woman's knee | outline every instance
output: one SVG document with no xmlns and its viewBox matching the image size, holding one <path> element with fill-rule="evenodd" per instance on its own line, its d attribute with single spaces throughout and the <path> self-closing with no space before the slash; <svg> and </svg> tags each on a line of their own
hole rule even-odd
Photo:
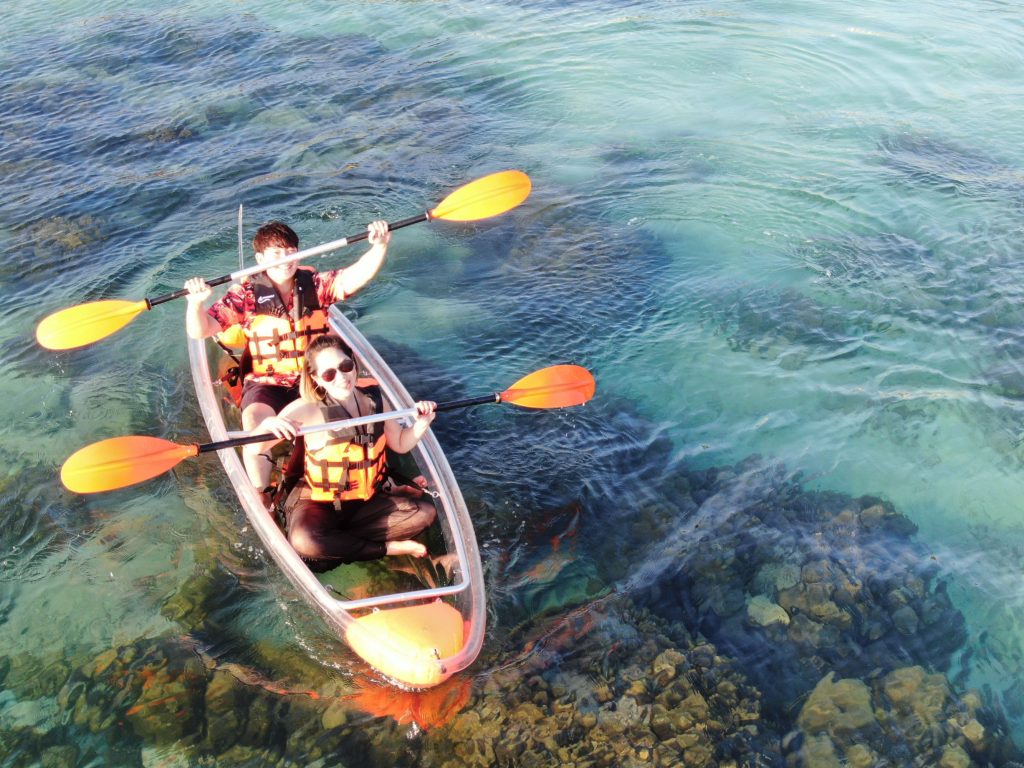
<svg viewBox="0 0 1024 768">
<path fill-rule="evenodd" d="M 424 530 L 434 523 L 436 516 L 436 509 L 433 503 L 428 500 L 418 499 L 409 499 L 409 503 L 408 516 L 406 520 L 406 526 L 418 532 Z"/>
</svg>

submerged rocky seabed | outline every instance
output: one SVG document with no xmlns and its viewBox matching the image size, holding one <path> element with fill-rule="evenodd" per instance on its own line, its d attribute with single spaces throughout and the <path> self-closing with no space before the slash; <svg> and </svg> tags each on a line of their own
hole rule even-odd
<svg viewBox="0 0 1024 768">
<path fill-rule="evenodd" d="M 531 435 L 535 455 L 497 482 L 527 511 L 562 504 L 574 521 L 557 557 L 539 553 L 525 565 L 504 561 L 490 593 L 492 624 L 482 658 L 465 674 L 428 693 L 404 693 L 382 685 L 353 661 L 340 674 L 315 658 L 256 639 L 222 605 L 238 596 L 236 573 L 223 565 L 234 540 L 213 538 L 193 555 L 193 575 L 162 607 L 177 633 L 142 637 L 96 654 L 68 629 L 65 646 L 0 655 L 0 766 L 308 766 L 659 765 L 706 766 L 1011 766 L 1024 763 L 993 693 L 967 690 L 967 627 L 947 593 L 941 564 L 915 537 L 915 525 L 884 500 L 812 491 L 777 465 L 758 460 L 697 472 L 670 463 L 671 448 L 645 450 L 650 426 L 589 405 L 597 414 L 587 445 L 566 444 L 557 426 Z M 11 242 L 0 270 L 17 309 L 112 296 L 141 287 L 175 290 L 193 265 L 233 249 L 232 231 L 206 240 L 244 199 L 247 209 L 299 213 L 305 237 L 327 232 L 320 219 L 370 220 L 384 178 L 394 210 L 456 185 L 497 146 L 528 147 L 505 158 L 542 170 L 530 115 L 532 83 L 501 78 L 496 90 L 456 63 L 473 55 L 410 56 L 367 35 L 291 35 L 250 15 L 243 25 L 184 20 L 179 13 L 126 13 L 65 25 L 13 41 L 4 168 L 22 193 L 6 197 Z M 835 227 L 862 234 L 834 237 L 831 216 L 811 215 L 784 259 L 822 276 L 826 300 L 699 270 L 684 284 L 672 279 L 672 257 L 645 227 L 614 227 L 611 212 L 638 211 L 641 224 L 686 201 L 693 221 L 732 221 L 738 198 L 714 195 L 716 187 L 748 191 L 764 167 L 744 168 L 739 145 L 680 122 L 652 137 L 598 150 L 597 181 L 587 193 L 538 184 L 530 211 L 480 228 L 459 259 L 432 260 L 432 274 L 414 287 L 424 299 L 449 300 L 454 286 L 485 312 L 450 355 L 483 363 L 564 359 L 634 364 L 622 348 L 690 319 L 675 308 L 684 305 L 725 335 L 729 348 L 793 371 L 866 353 L 864 339 L 913 332 L 1001 352 L 983 375 L 997 393 L 1019 398 L 1019 301 L 1011 290 L 1016 222 L 992 211 L 1019 209 L 1020 175 L 1014 166 L 938 137 L 934 124 L 865 123 L 883 137 L 867 159 L 863 191 L 895 184 L 907 211 L 865 224 L 869 193 Z M 0 539 L 27 564 L 53 540 L 110 533 L 87 506 L 51 490 L 53 465 L 11 472 L 1 487 L 14 511 Z M 47 417 L 51 436 L 98 422 L 109 435 L 170 423 L 167 405 L 117 400 L 119 430 L 109 420 L 110 360 L 77 358 L 60 379 L 83 381 L 75 370 L 102 367 Z M 900 399 L 874 410 L 864 428 L 916 446 L 942 404 Z M 472 431 L 450 427 L 450 444 L 466 472 L 506 429 L 479 418 Z M 36 383 L 39 363 L 20 334 L 4 343 L 10 367 Z M 948 229 L 917 218 L 930 195 L 955 196 Z M 483 514 L 476 526 L 499 549 L 515 534 L 504 516 Z M 253 651 L 243 664 L 210 641 L 233 632 Z M 19 599 L 17 581 L 0 581 L 0 623 Z M 189 243 L 172 267 L 138 254 L 164 251 L 167 243 Z M 808 167 L 772 186 L 794 189 L 813 174 L 816 188 L 831 182 Z M 803 137 L 848 133 L 818 122 L 801 125 Z M 448 382 L 474 370 L 459 367 L 420 380 Z M 833 393 L 827 407 L 862 408 L 860 400 Z M 614 456 L 590 454 L 600 440 L 626 447 Z M 788 193 L 770 200 L 776 209 L 803 211 Z M 198 468 L 182 465 L 178 484 L 190 488 Z M 129 369 L 132 381 L 155 382 L 152 369 Z M 849 200 L 850 165 L 834 186 Z M 811 143 L 815 156 L 834 157 L 835 145 Z M 88 296 L 54 291 L 70 280 Z M 518 478 L 550 478 L 539 492 Z M 422 360 L 404 353 L 407 370 L 423 370 Z M 216 504 L 233 503 L 224 488 L 213 488 Z M 575 497 L 573 484 L 605 489 Z M 724 230 L 722 239 L 743 242 L 743 231 Z"/>
<path fill-rule="evenodd" d="M 807 490 L 777 467 L 753 458 L 736 467 L 672 474 L 673 508 L 652 504 L 635 515 L 629 537 L 663 541 L 669 556 L 595 594 L 595 567 L 553 569 L 550 583 L 533 567 L 532 620 L 525 620 L 491 644 L 473 670 L 428 693 L 403 693 L 368 679 L 325 679 L 324 669 L 310 659 L 257 647 L 257 664 L 242 665 L 210 657 L 198 639 L 212 631 L 204 605 L 216 602 L 230 576 L 222 567 L 202 568 L 163 608 L 188 634 L 139 640 L 83 661 L 7 657 L 0 671 L 7 698 L 0 737 L 6 766 L 142 765 L 579 766 L 941 766 L 947 768 L 1024 765 L 1000 712 L 982 692 L 962 689 L 947 673 L 966 636 L 962 615 L 951 605 L 934 559 L 914 541 L 915 526 L 883 501 Z M 608 537 L 608 553 L 579 548 L 578 562 L 614 557 Z M 692 545 L 681 549 L 672 539 L 682 534 Z M 198 557 L 216 560 L 216 545 Z M 574 509 L 586 526 L 586 505 Z"/>
</svg>

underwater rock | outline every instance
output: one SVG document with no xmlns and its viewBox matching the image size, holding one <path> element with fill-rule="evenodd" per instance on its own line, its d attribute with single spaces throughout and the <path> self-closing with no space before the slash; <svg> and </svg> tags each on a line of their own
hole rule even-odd
<svg viewBox="0 0 1024 768">
<path fill-rule="evenodd" d="M 134 645 L 109 650 L 72 674 L 59 696 L 62 707 L 71 712 L 73 722 L 95 732 L 106 730 L 115 720 L 124 719 L 137 737 L 154 744 L 170 744 L 196 732 L 203 710 L 203 696 L 206 683 L 206 669 L 191 649 L 177 642 L 144 641 Z"/>
<path fill-rule="evenodd" d="M 960 196 L 990 194 L 993 189 L 1019 194 L 1024 181 L 1018 168 L 989 155 L 977 147 L 963 146 L 930 135 L 900 131 L 883 136 L 878 144 L 879 154 L 884 164 L 900 174 L 907 182 Z"/>
<path fill-rule="evenodd" d="M 55 695 L 62 689 L 71 673 L 71 668 L 67 659 L 55 658 L 43 658 L 31 653 L 18 653 L 6 657 L 0 664 L 0 680 L 4 680 L 4 688 L 17 691 L 19 697 L 29 699 Z"/>
<path fill-rule="evenodd" d="M 818 736 L 806 739 L 801 753 L 804 768 L 842 768 L 842 764 L 831 740 L 826 736 Z"/>
<path fill-rule="evenodd" d="M 37 727 L 18 726 L 5 722 L 0 737 L 0 755 L 6 768 L 75 768 L 75 766 L 92 764 L 105 765 L 116 764 L 118 755 L 98 753 L 92 745 L 55 743 L 57 739 L 76 740 L 82 734 L 72 733 L 59 736 L 40 731 Z"/>
<path fill-rule="evenodd" d="M 762 566 L 753 578 L 752 584 L 759 592 L 773 598 L 781 591 L 794 587 L 801 581 L 801 569 L 792 563 L 776 562 L 769 562 Z"/>
<path fill-rule="evenodd" d="M 79 751 L 77 747 L 73 745 L 58 745 L 45 748 L 40 755 L 40 762 L 41 768 L 73 768 L 78 765 L 79 755 Z"/>
<path fill-rule="evenodd" d="M 753 458 L 727 470 L 686 473 L 688 486 L 705 500 L 692 515 L 701 525 L 690 530 L 684 549 L 641 595 L 651 610 L 703 634 L 730 656 L 751 662 L 745 670 L 754 685 L 764 691 L 767 706 L 782 710 L 806 695 L 830 669 L 840 678 L 860 678 L 906 666 L 909 661 L 943 671 L 966 639 L 963 616 L 953 606 L 925 551 L 911 539 L 917 527 L 885 502 L 873 497 L 852 498 L 842 494 L 806 490 L 779 466 Z"/>
<path fill-rule="evenodd" d="M 497 718 L 487 718 L 486 722 L 482 720 L 479 713 L 472 711 L 457 716 L 451 724 L 448 735 L 456 755 L 465 766 L 480 765 L 484 766 L 493 764 L 495 756 L 492 745 L 496 742 L 502 741 L 502 732 Z"/>
<path fill-rule="evenodd" d="M 781 761 L 777 737 L 762 728 L 759 694 L 713 645 L 694 641 L 681 626 L 669 624 L 622 597 L 613 596 L 586 607 L 596 620 L 580 622 L 578 608 L 562 619 L 576 629 L 570 640 L 550 625 L 551 617 L 541 622 L 538 639 L 525 638 L 526 657 L 506 664 L 507 673 L 493 674 L 468 711 L 457 716 L 451 724 L 436 731 L 422 756 L 423 764 L 444 766 L 497 764 L 627 766 L 637 765 L 734 766 L 772 765 L 770 755 Z"/>
<path fill-rule="evenodd" d="M 1017 360 L 1007 362 L 1003 362 L 999 365 L 984 372 L 984 376 L 988 386 L 995 394 L 1005 397 L 1017 399 L 1024 399 L 1024 369 Z"/>
<path fill-rule="evenodd" d="M 805 768 L 818 765 L 842 764 L 841 757 L 850 765 L 885 765 L 928 765 L 964 768 L 971 766 L 1008 765 L 1007 757 L 1018 757 L 1019 753 L 1008 739 L 986 743 L 984 725 L 968 716 L 974 694 L 956 698 L 943 674 L 927 673 L 920 665 L 896 669 L 869 685 L 860 680 L 845 679 L 835 680 L 831 671 L 821 680 L 804 703 L 797 718 L 799 737 L 788 737 L 785 742 L 788 748 L 787 765 Z"/>
<path fill-rule="evenodd" d="M 879 759 L 877 755 L 869 748 L 862 744 L 853 744 L 845 751 L 845 759 L 850 768 L 871 768 L 876 765 Z"/>
<path fill-rule="evenodd" d="M 750 624 L 761 627 L 766 627 L 774 624 L 789 625 L 790 617 L 786 610 L 763 595 L 757 595 L 749 600 L 747 604 L 747 619 Z"/>
<path fill-rule="evenodd" d="M 253 694 L 232 675 L 226 672 L 215 672 L 206 687 L 204 699 L 204 710 L 207 714 L 205 733 L 202 746 L 204 750 L 216 754 L 224 752 L 234 746 L 243 732 L 249 704 Z"/>
<path fill-rule="evenodd" d="M 293 690 L 263 678 L 257 671 L 231 662 L 219 664 L 207 656 L 188 638 L 177 636 L 145 640 L 106 651 L 75 671 L 57 698 L 72 727 L 103 734 L 116 747 L 137 755 L 133 758 L 126 757 L 106 764 L 161 764 L 169 748 L 182 757 L 230 765 L 236 755 L 261 754 L 259 765 L 307 765 L 309 760 L 290 761 L 289 753 L 317 756 L 348 749 L 365 750 L 366 734 L 339 727 L 325 734 L 320 715 L 324 707 L 315 691 Z M 386 765 L 390 763 L 393 752 L 387 752 Z"/>
<path fill-rule="evenodd" d="M 37 256 L 45 255 L 49 257 L 58 256 L 102 239 L 102 228 L 106 223 L 101 219 L 96 219 L 89 215 L 84 215 L 74 218 L 58 216 L 35 222 L 29 228 L 30 236 Z"/>
<path fill-rule="evenodd" d="M 958 745 L 952 744 L 945 747 L 939 762 L 939 768 L 968 768 L 971 764 L 971 760 L 967 753 Z"/>
<path fill-rule="evenodd" d="M 831 672 L 817 684 L 805 703 L 797 720 L 797 725 L 805 732 L 816 735 L 825 732 L 831 737 L 837 734 L 850 735 L 862 730 L 877 727 L 877 721 L 872 709 L 870 689 L 860 680 L 833 680 L 834 676 Z"/>
<path fill-rule="evenodd" d="M 166 618 L 190 629 L 200 628 L 206 620 L 209 612 L 208 600 L 213 596 L 218 585 L 218 578 L 208 573 L 194 573 L 161 605 L 161 614 Z M 228 576 L 221 576 L 222 580 L 227 581 Z M 219 572 L 211 570 L 214 575 Z"/>
<path fill-rule="evenodd" d="M 746 289 L 729 304 L 732 315 L 721 323 L 728 329 L 728 342 L 732 350 L 748 352 L 762 359 L 782 359 L 789 369 L 802 365 L 809 351 L 834 356 L 841 353 L 850 340 L 852 328 L 848 319 L 843 313 L 820 303 L 800 292 L 792 290 L 775 291 L 760 289 Z"/>
</svg>

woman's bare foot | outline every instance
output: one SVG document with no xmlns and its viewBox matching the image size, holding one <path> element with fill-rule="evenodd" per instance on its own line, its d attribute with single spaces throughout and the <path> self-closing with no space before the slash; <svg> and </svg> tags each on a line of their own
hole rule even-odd
<svg viewBox="0 0 1024 768">
<path fill-rule="evenodd" d="M 412 484 L 396 484 L 389 478 L 388 483 L 385 487 L 385 491 L 392 495 L 398 495 L 416 498 L 422 498 L 427 487 L 428 482 L 422 474 L 412 480 Z"/>
<path fill-rule="evenodd" d="M 410 555 L 416 557 L 424 557 L 427 553 L 426 547 L 422 544 L 418 542 L 410 540 L 401 540 L 397 541 L 388 541 L 386 545 L 386 554 L 390 556 L 405 555 Z"/>
</svg>

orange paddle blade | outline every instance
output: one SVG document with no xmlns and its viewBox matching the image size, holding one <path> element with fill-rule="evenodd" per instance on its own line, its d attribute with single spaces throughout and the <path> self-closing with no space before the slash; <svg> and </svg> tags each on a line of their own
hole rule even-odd
<svg viewBox="0 0 1024 768">
<path fill-rule="evenodd" d="M 557 365 L 541 369 L 524 377 L 500 394 L 501 401 L 529 408 L 554 408 L 575 406 L 585 403 L 593 397 L 596 387 L 594 378 L 588 370 L 582 367 L 573 365 Z"/>
<path fill-rule="evenodd" d="M 43 319 L 37 327 L 36 336 L 38 343 L 45 348 L 53 350 L 64 350 L 85 346 L 114 333 L 129 323 L 140 313 L 148 309 L 149 305 L 146 301 L 103 300 L 79 305 L 55 312 Z"/>
<path fill-rule="evenodd" d="M 61 469 L 61 481 L 67 489 L 77 493 L 94 493 L 121 488 L 145 481 L 174 467 L 184 459 L 198 454 L 198 445 L 180 445 L 160 438 L 141 436 L 123 436 L 97 442 L 80 449 L 67 459 Z"/>
<path fill-rule="evenodd" d="M 488 218 L 507 211 L 521 203 L 531 192 L 531 182 L 528 176 L 520 171 L 510 170 L 496 173 L 483 177 L 467 184 L 451 193 L 436 207 L 429 214 L 431 219 L 441 219 L 449 221 L 473 221 Z"/>
</svg>

